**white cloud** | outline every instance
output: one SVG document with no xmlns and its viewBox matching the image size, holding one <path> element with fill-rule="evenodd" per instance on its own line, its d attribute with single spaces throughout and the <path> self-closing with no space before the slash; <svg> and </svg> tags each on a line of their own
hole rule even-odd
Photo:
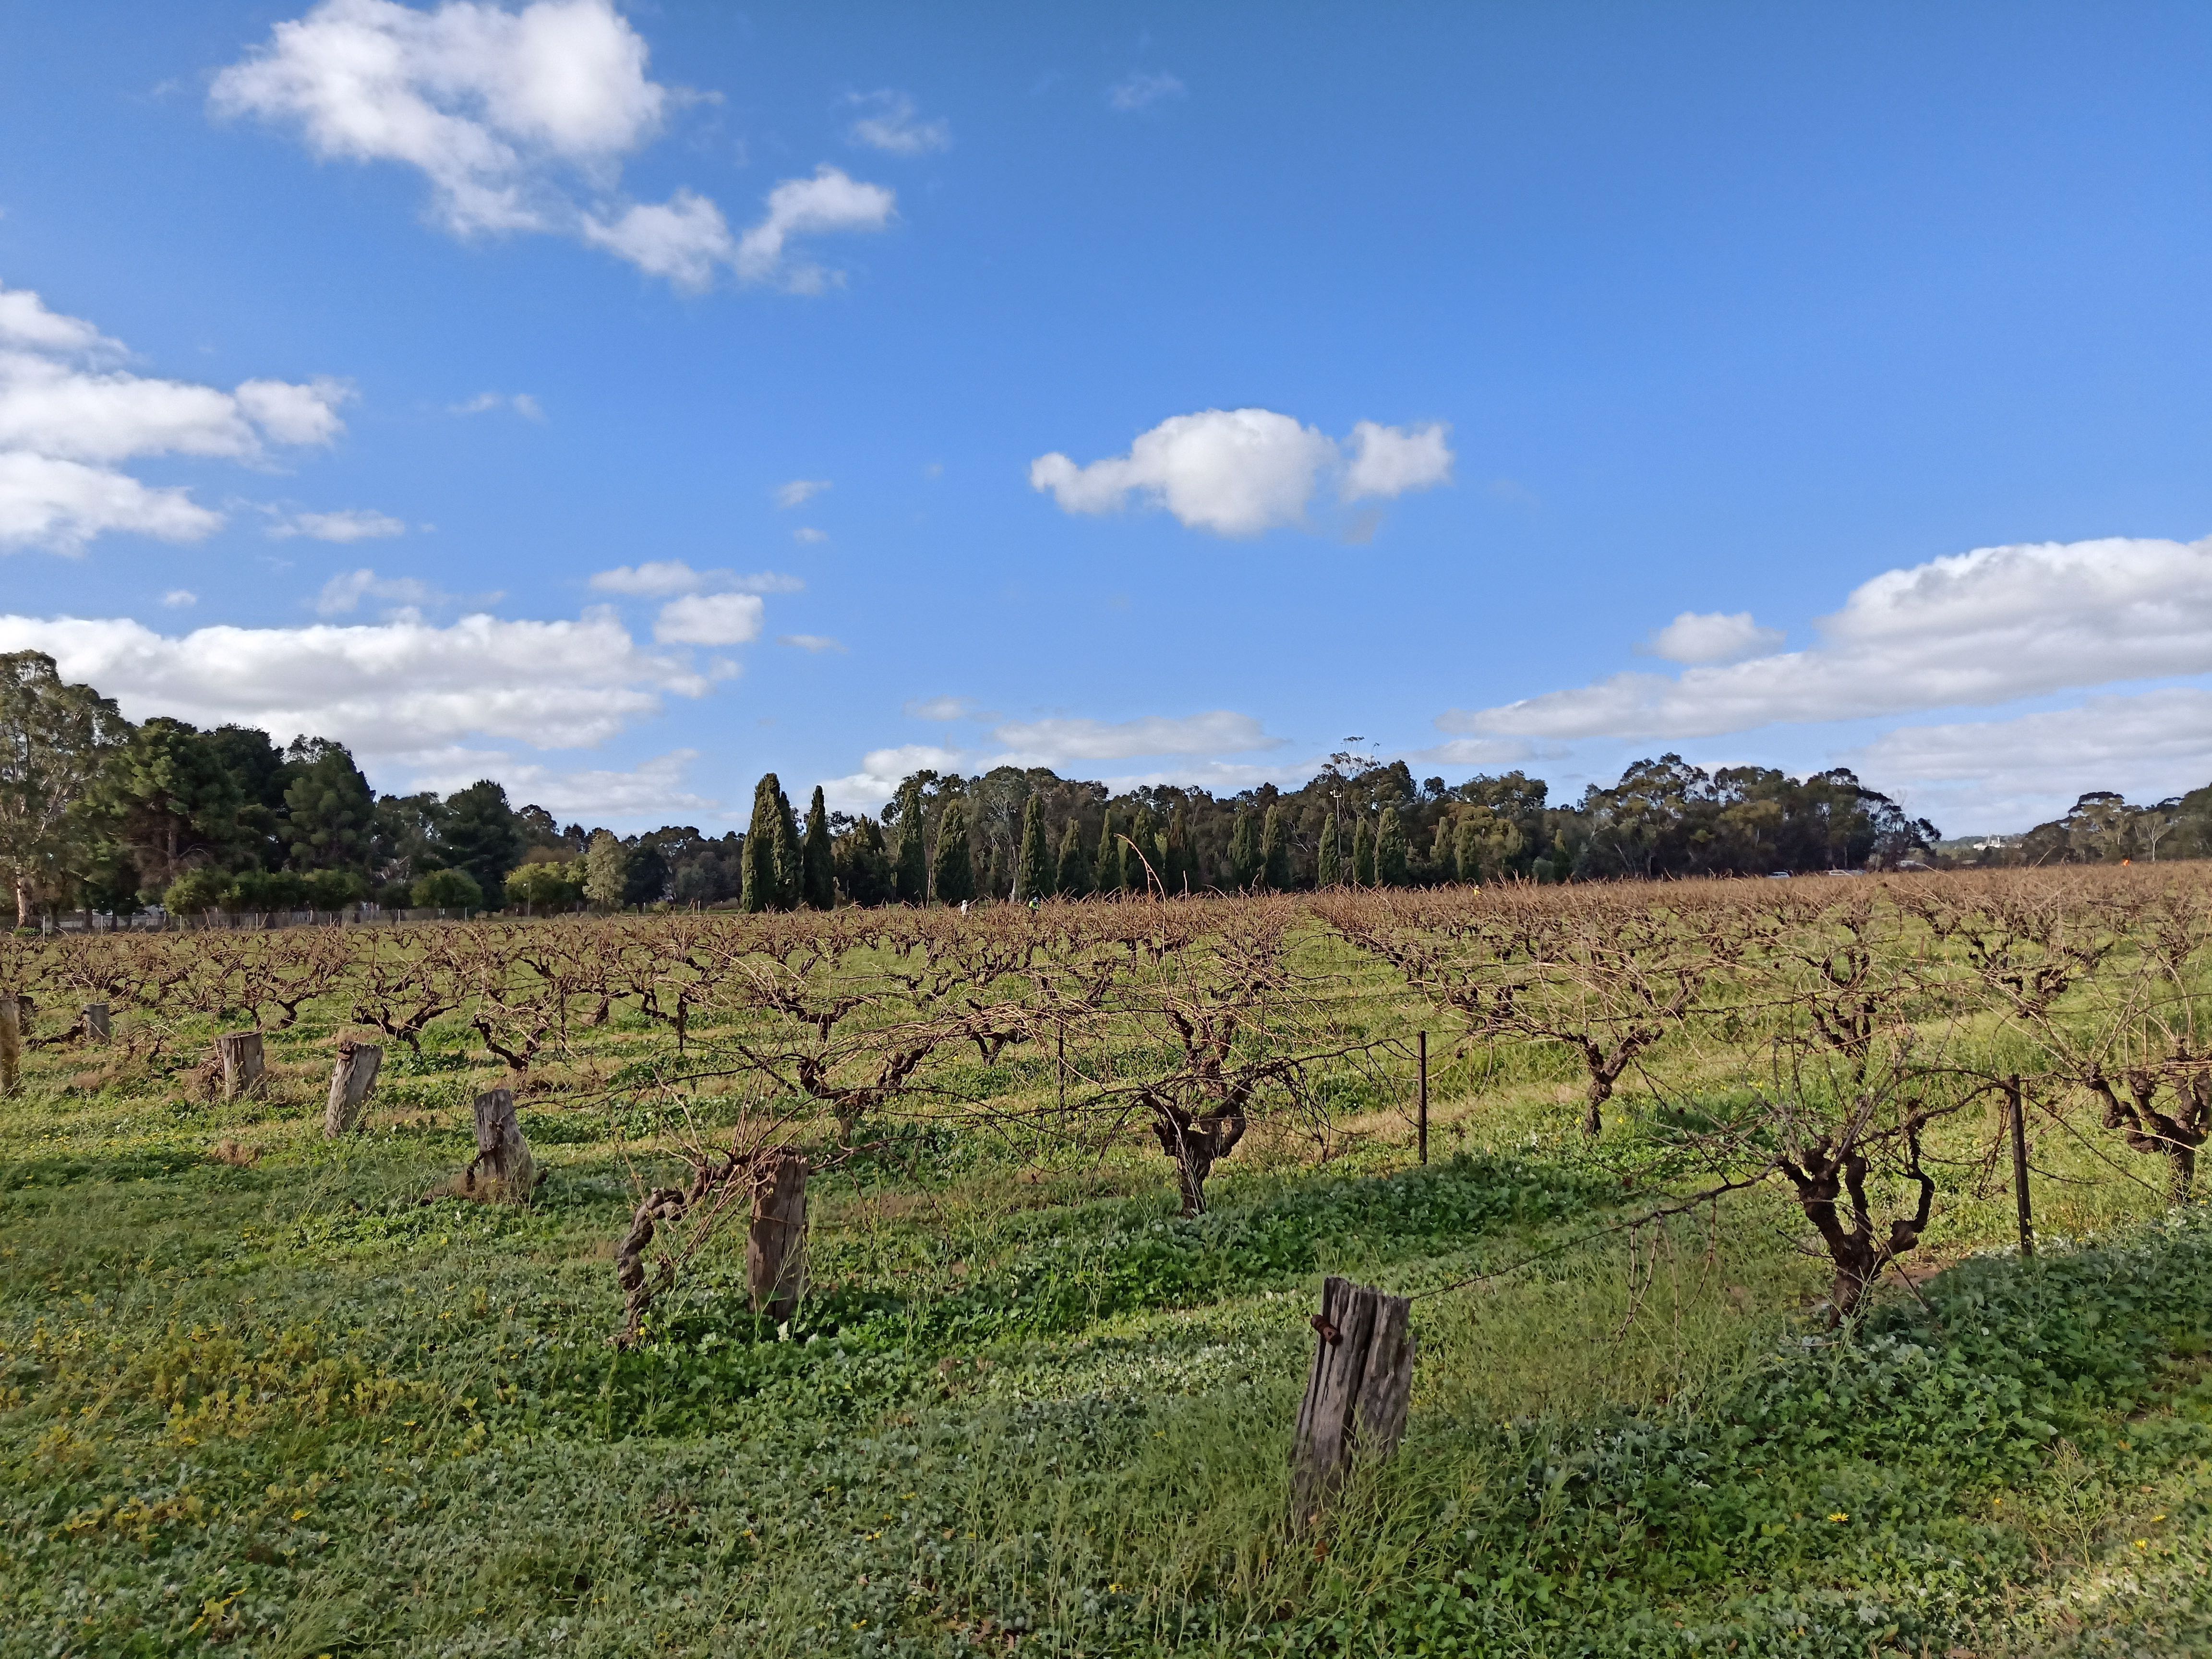
<svg viewBox="0 0 2212 1659">
<path fill-rule="evenodd" d="M 34 292 L 0 289 L 0 546 L 39 544 L 72 552 L 97 534 L 122 530 L 179 541 L 200 539 L 222 526 L 222 515 L 194 503 L 184 487 L 149 487 L 118 469 L 118 464 L 143 455 L 175 454 L 252 463 L 264 460 L 269 445 L 327 445 L 343 429 L 337 410 L 352 393 L 343 383 L 326 378 L 303 384 L 252 379 L 233 391 L 141 375 L 103 365 L 119 348 L 88 323 L 49 311 Z"/>
<path fill-rule="evenodd" d="M 1785 640 L 1782 630 L 1758 625 L 1751 613 L 1698 613 L 1684 611 L 1653 635 L 1649 647 L 1650 653 L 1685 665 L 1730 663 L 1757 653 L 1775 651 Z"/>
<path fill-rule="evenodd" d="M 1212 410 L 1172 417 L 1135 439 L 1128 453 L 1079 466 L 1064 453 L 1053 453 L 1033 461 L 1029 477 L 1034 489 L 1050 492 L 1064 512 L 1100 514 L 1122 509 L 1133 494 L 1168 509 L 1184 525 L 1231 536 L 1253 536 L 1271 528 L 1301 523 L 1322 477 L 1337 472 L 1345 500 L 1394 495 L 1449 481 L 1452 459 L 1441 422 L 1417 429 L 1388 428 L 1364 421 L 1353 428 L 1349 463 L 1334 440 L 1286 415 L 1261 409 Z"/>
<path fill-rule="evenodd" d="M 1346 501 L 1376 497 L 1388 498 L 1450 483 L 1454 457 L 1448 445 L 1449 424 L 1438 422 L 1419 428 L 1392 428 L 1369 420 L 1355 423 L 1348 445 L 1351 453 L 1340 490 Z"/>
<path fill-rule="evenodd" d="M 793 540 L 805 544 L 818 544 L 826 543 L 829 539 L 828 533 L 814 526 L 799 526 L 793 531 Z"/>
<path fill-rule="evenodd" d="M 1000 763 L 1052 766 L 1068 762 L 1096 762 L 1147 756 L 1236 753 L 1279 747 L 1283 740 L 1268 738 L 1258 720 L 1228 711 L 1213 711 L 1184 718 L 1153 717 L 1110 723 L 1089 719 L 1061 718 L 1000 725 L 990 735 L 1011 752 Z"/>
<path fill-rule="evenodd" d="M 367 509 L 348 509 L 323 513 L 302 512 L 283 515 L 272 522 L 266 533 L 272 538 L 282 539 L 301 536 L 331 543 L 349 544 L 362 540 L 391 538 L 406 533 L 404 521 L 387 514 Z"/>
<path fill-rule="evenodd" d="M 190 590 L 179 588 L 169 590 L 164 593 L 161 602 L 166 608 L 185 608 L 196 605 L 198 597 Z"/>
<path fill-rule="evenodd" d="M 1139 112 L 1163 100 L 1187 96 L 1188 88 L 1177 76 L 1169 72 L 1141 73 L 1134 73 L 1108 90 L 1109 106 L 1120 112 Z"/>
<path fill-rule="evenodd" d="M 449 793 L 482 777 L 493 777 L 506 786 L 512 801 L 540 805 L 560 818 L 641 820 L 658 816 L 717 812 L 723 803 L 686 788 L 684 776 L 698 757 L 696 750 L 679 749 L 625 769 L 557 770 L 537 763 L 519 760 L 507 751 L 457 749 L 416 757 L 412 763 L 411 787 Z"/>
<path fill-rule="evenodd" d="M 373 569 L 363 568 L 331 577 L 319 592 L 315 605 L 317 614 L 326 617 L 352 613 L 367 599 L 384 599 L 411 611 L 414 608 L 438 604 L 453 598 L 432 586 L 413 578 L 380 578 Z"/>
<path fill-rule="evenodd" d="M 768 195 L 766 216 L 746 231 L 736 247 L 732 262 L 740 278 L 755 283 L 775 283 L 793 292 L 815 293 L 841 279 L 838 274 L 811 264 L 786 263 L 789 245 L 793 237 L 828 232 L 880 231 L 888 226 L 896 207 L 895 193 L 883 187 L 854 180 L 841 170 L 824 162 L 812 178 L 788 179 L 775 185 Z"/>
<path fill-rule="evenodd" d="M 1591 685 L 1486 709 L 1449 711 L 1437 722 L 1444 731 L 1562 738 L 1677 738 L 1745 731 L 1773 722 L 1815 722 L 2005 702 L 2071 688 L 2212 672 L 2212 543 L 2109 538 L 2088 542 L 1993 546 L 1884 574 L 1859 586 L 1838 613 L 1819 622 L 1822 642 L 1807 650 L 1763 655 L 1729 665 L 1692 667 L 1677 676 L 1626 672 Z"/>
<path fill-rule="evenodd" d="M 971 758 L 964 751 L 935 745 L 909 744 L 870 750 L 863 757 L 860 770 L 844 777 L 821 781 L 827 801 L 834 809 L 873 814 L 878 812 L 902 779 L 916 771 L 927 769 L 943 773 L 962 771 Z"/>
<path fill-rule="evenodd" d="M 832 488 L 832 481 L 826 479 L 793 479 L 778 487 L 775 493 L 775 505 L 781 509 L 794 508 Z"/>
<path fill-rule="evenodd" d="M 773 571 L 741 574 L 725 569 L 699 571 L 682 561 L 655 561 L 598 572 L 590 578 L 590 586 L 595 590 L 631 596 L 658 597 L 714 590 L 759 593 L 782 593 L 803 591 L 805 583 L 799 577 Z"/>
<path fill-rule="evenodd" d="M 464 402 L 448 406 L 448 412 L 457 416 L 471 416 L 496 410 L 510 410 L 521 417 L 541 423 L 545 418 L 542 405 L 529 393 L 505 394 L 486 392 Z"/>
<path fill-rule="evenodd" d="M 949 149 L 951 141 L 949 123 L 942 118 L 921 122 L 914 99 L 906 93 L 885 89 L 866 94 L 849 94 L 844 102 L 861 112 L 848 130 L 848 141 L 896 155 L 915 155 Z"/>
<path fill-rule="evenodd" d="M 662 642 L 707 646 L 722 646 L 746 642 L 757 637 L 762 629 L 764 605 L 758 597 L 745 593 L 691 594 L 672 601 L 661 608 L 654 629 L 655 638 Z"/>
<path fill-rule="evenodd" d="M 405 757 L 459 742 L 475 733 L 548 749 L 593 746 L 660 710 L 664 696 L 703 696 L 710 683 L 680 659 L 642 650 L 612 613 L 594 611 L 574 621 L 511 621 L 476 614 L 441 628 L 411 617 L 374 624 L 272 628 L 209 627 L 171 637 L 133 620 L 0 616 L 0 650 L 40 649 L 55 657 L 64 676 L 116 696 L 129 718 L 168 714 L 206 726 L 234 722 L 260 726 L 285 738 L 301 731 L 333 737 L 368 757 Z"/>
<path fill-rule="evenodd" d="M 937 721 L 946 721 L 985 716 L 973 700 L 948 695 L 925 699 L 911 700 L 904 704 L 902 712 L 909 717 Z"/>
<path fill-rule="evenodd" d="M 815 653 L 831 652 L 846 653 L 847 647 L 833 637 L 807 634 L 789 634 L 778 636 L 778 642 Z"/>
<path fill-rule="evenodd" d="M 647 274 L 665 277 L 678 288 L 698 292 L 710 284 L 718 268 L 732 262 L 736 247 L 720 208 L 711 200 L 687 190 L 678 190 L 665 204 L 633 204 L 610 223 L 586 214 L 580 222 L 583 240 L 629 261 Z"/>
</svg>

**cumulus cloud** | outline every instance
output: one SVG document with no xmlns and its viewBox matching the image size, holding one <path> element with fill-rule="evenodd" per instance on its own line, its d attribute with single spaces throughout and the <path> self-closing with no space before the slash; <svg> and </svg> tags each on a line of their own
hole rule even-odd
<svg viewBox="0 0 2212 1659">
<path fill-rule="evenodd" d="M 822 233 L 880 231 L 888 226 L 896 206 L 895 194 L 886 188 L 854 180 L 837 168 L 824 162 L 813 178 L 783 180 L 767 197 L 767 214 L 738 240 L 731 261 L 741 279 L 757 283 L 774 283 L 797 293 L 816 293 L 842 279 L 841 274 L 809 263 L 793 263 L 787 258 L 793 238 Z"/>
<path fill-rule="evenodd" d="M 874 191 L 883 198 L 878 224 L 889 217 L 890 195 L 830 170 L 771 191 L 769 216 L 741 241 L 734 238 L 717 204 L 682 187 L 660 204 L 627 202 L 619 191 L 623 162 L 663 133 L 670 111 L 696 96 L 649 78 L 647 45 L 609 0 L 536 0 L 516 9 L 461 0 L 422 10 L 389 0 L 325 0 L 300 19 L 276 24 L 268 40 L 215 77 L 210 108 L 221 118 L 253 118 L 296 131 L 319 158 L 410 166 L 429 184 L 431 217 L 455 235 L 535 232 L 572 234 L 680 288 L 704 288 L 720 268 L 734 267 L 751 281 L 784 280 L 784 241 L 799 232 L 862 228 L 821 202 L 824 175 L 834 174 L 851 193 Z M 784 283 L 803 291 L 825 285 L 828 274 L 807 269 Z M 799 192 L 780 209 L 779 194 Z"/>
<path fill-rule="evenodd" d="M 167 591 L 162 596 L 161 603 L 167 608 L 187 608 L 198 604 L 198 596 L 189 589 L 178 588 Z"/>
<path fill-rule="evenodd" d="M 1650 653 L 1685 665 L 1731 663 L 1759 652 L 1771 652 L 1784 641 L 1782 630 L 1759 626 L 1750 613 L 1698 613 L 1684 611 L 1653 635 L 1649 646 Z"/>
<path fill-rule="evenodd" d="M 1345 449 L 1319 430 L 1285 415 L 1261 409 L 1213 410 L 1171 417 L 1136 438 L 1128 454 L 1079 465 L 1064 453 L 1052 453 L 1033 461 L 1029 477 L 1034 489 L 1050 493 L 1064 512 L 1099 514 L 1122 509 L 1133 495 L 1170 511 L 1184 525 L 1228 536 L 1252 536 L 1275 527 L 1302 523 L 1321 479 L 1334 473 L 1345 500 L 1392 496 L 1449 482 L 1452 458 L 1443 424 L 1403 429 L 1362 421 Z"/>
<path fill-rule="evenodd" d="M 592 747 L 660 711 L 665 696 L 703 696 L 711 683 L 682 659 L 641 649 L 611 612 L 592 611 L 574 621 L 510 621 L 477 614 L 441 627 L 410 617 L 379 623 L 273 628 L 210 627 L 165 636 L 134 620 L 0 616 L 0 651 L 37 649 L 54 656 L 66 678 L 99 685 L 134 720 L 166 713 L 205 726 L 235 721 L 285 735 L 304 731 L 333 737 L 368 757 L 414 756 L 479 735 L 545 748 Z"/>
<path fill-rule="evenodd" d="M 948 721 L 969 718 L 987 718 L 972 700 L 949 695 L 923 699 L 911 700 L 904 704 L 902 712 L 909 717 L 937 721 Z"/>
<path fill-rule="evenodd" d="M 820 544 L 827 542 L 829 538 L 826 532 L 814 526 L 800 526 L 793 531 L 793 539 L 804 544 Z"/>
<path fill-rule="evenodd" d="M 413 578 L 380 578 L 373 569 L 363 568 L 331 577 L 320 592 L 314 605 L 318 615 L 328 617 L 352 613 L 367 599 L 374 599 L 409 609 L 437 604 L 453 598 L 432 586 Z"/>
<path fill-rule="evenodd" d="M 725 569 L 700 571 L 680 560 L 646 562 L 635 567 L 624 566 L 597 573 L 589 579 L 594 590 L 635 597 L 655 597 L 718 591 L 763 594 L 799 592 L 805 586 L 801 578 L 781 573 L 765 572 L 741 574 Z"/>
<path fill-rule="evenodd" d="M 848 649 L 842 643 L 830 636 L 806 634 L 787 634 L 778 636 L 778 642 L 813 653 L 845 653 Z"/>
<path fill-rule="evenodd" d="M 267 460 L 270 447 L 327 446 L 343 428 L 337 410 L 352 394 L 343 382 L 326 378 L 298 384 L 265 379 L 246 380 L 233 390 L 142 375 L 112 366 L 120 347 L 85 321 L 53 312 L 31 290 L 0 289 L 0 547 L 35 544 L 72 552 L 102 532 L 130 532 L 174 541 L 199 540 L 222 526 L 222 514 L 196 504 L 184 486 L 148 486 L 121 469 L 121 464 L 143 456 L 178 455 L 258 465 Z"/>
<path fill-rule="evenodd" d="M 775 505 L 781 509 L 793 509 L 832 488 L 832 481 L 826 479 L 793 479 L 778 487 L 775 493 Z"/>
<path fill-rule="evenodd" d="M 688 788 L 684 776 L 699 756 L 696 750 L 680 749 L 626 769 L 560 769 L 519 758 L 508 751 L 457 748 L 417 757 L 411 763 L 411 787 L 448 793 L 486 775 L 504 783 L 512 799 L 534 803 L 562 818 L 665 821 L 673 814 L 716 813 L 723 803 Z"/>
<path fill-rule="evenodd" d="M 2148 538 L 1989 547 L 1883 574 L 1858 586 L 1837 613 L 1817 623 L 1822 641 L 1807 650 L 1759 655 L 1734 664 L 1690 667 L 1676 677 L 1635 672 L 1492 708 L 1449 711 L 1437 722 L 1444 731 L 1558 738 L 1681 738 L 1740 732 L 1777 722 L 1814 722 L 2001 702 L 2074 688 L 2212 672 L 2212 540 L 2187 544 Z"/>
<path fill-rule="evenodd" d="M 1150 756 L 1237 753 L 1281 747 L 1283 740 L 1268 737 L 1258 720 L 1225 710 L 1179 718 L 1153 716 L 1115 723 L 1074 717 L 1001 724 L 990 735 L 1011 751 L 1003 763 L 1053 765 L 1070 762 L 1100 762 Z"/>
<path fill-rule="evenodd" d="M 406 530 L 404 521 L 387 514 L 367 509 L 349 509 L 323 513 L 303 512 L 283 514 L 273 520 L 265 533 L 280 539 L 302 536 L 322 541 L 341 544 L 401 536 Z"/>
<path fill-rule="evenodd" d="M 655 638 L 661 642 L 704 646 L 721 646 L 748 642 L 762 632 L 763 602 L 753 594 L 731 592 L 715 594 L 692 594 L 672 600 L 662 607 L 655 624 Z"/>
<path fill-rule="evenodd" d="M 965 751 L 936 745 L 908 744 L 870 750 L 863 757 L 860 769 L 852 775 L 821 781 L 827 802 L 836 810 L 876 814 L 896 791 L 901 780 L 916 771 L 927 769 L 945 773 L 963 770 L 970 758 Z"/>
<path fill-rule="evenodd" d="M 506 394 L 487 392 L 459 404 L 450 405 L 447 412 L 456 416 L 467 416 L 498 410 L 507 410 L 527 420 L 542 423 L 545 418 L 542 405 L 529 393 Z"/>
<path fill-rule="evenodd" d="M 848 95 L 845 103 L 860 112 L 847 131 L 849 142 L 896 155 L 912 156 L 949 149 L 951 141 L 949 125 L 945 119 L 920 120 L 915 102 L 909 94 L 887 89 Z"/>
<path fill-rule="evenodd" d="M 1162 100 L 1187 96 L 1188 88 L 1177 76 L 1169 72 L 1139 73 L 1133 74 L 1108 89 L 1109 106 L 1121 112 L 1139 112 Z"/>
</svg>

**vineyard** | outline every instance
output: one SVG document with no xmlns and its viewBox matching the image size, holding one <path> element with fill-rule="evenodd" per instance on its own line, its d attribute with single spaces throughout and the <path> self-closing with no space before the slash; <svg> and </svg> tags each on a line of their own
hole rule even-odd
<svg viewBox="0 0 2212 1659">
<path fill-rule="evenodd" d="M 2098 868 L 1907 877 L 1330 891 L 1314 896 L 497 921 L 386 927 L 0 936 L 0 1651 L 338 1653 L 2178 1654 L 2212 1645 L 2212 1230 L 2197 1203 L 2197 1151 L 2212 1132 L 2212 880 L 2186 871 Z M 1328 1273 L 1410 1298 L 1413 1360 L 1402 1442 L 1359 1451 L 1321 1504 L 1294 1511 L 1290 1457 Z"/>
</svg>

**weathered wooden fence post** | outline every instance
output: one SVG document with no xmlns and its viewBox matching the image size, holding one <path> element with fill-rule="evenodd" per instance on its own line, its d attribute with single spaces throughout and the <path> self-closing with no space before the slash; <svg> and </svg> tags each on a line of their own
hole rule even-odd
<svg viewBox="0 0 2212 1659">
<path fill-rule="evenodd" d="M 107 1003 L 88 1004 L 82 1009 L 82 1030 L 85 1036 L 91 1041 L 104 1042 L 112 1038 L 112 1030 L 111 1007 Z"/>
<path fill-rule="evenodd" d="M 339 1138 L 359 1124 L 365 1104 L 380 1069 L 382 1047 L 345 1040 L 339 1042 L 326 1107 L 325 1129 L 325 1138 Z"/>
<path fill-rule="evenodd" d="M 21 1029 L 21 1002 L 15 994 L 0 994 L 0 1092 L 12 1091 L 17 1085 L 20 1073 Z"/>
<path fill-rule="evenodd" d="M 1428 1164 L 1429 1092 L 1428 1035 L 1425 1030 L 1418 1032 L 1419 1065 L 1419 1096 L 1418 1117 L 1419 1161 L 1423 1166 Z"/>
<path fill-rule="evenodd" d="M 2008 1079 L 2006 1095 L 2010 1133 L 2020 1253 L 2024 1259 L 2033 1259 L 2034 1249 L 2024 1115 L 2025 1099 L 2021 1078 L 2016 1073 Z"/>
<path fill-rule="evenodd" d="M 512 1091 L 502 1087 L 477 1096 L 474 1106 L 478 1154 L 465 1175 L 465 1188 L 473 1194 L 514 1202 L 527 1202 L 534 1190 L 536 1174 L 533 1158 L 519 1127 Z"/>
<path fill-rule="evenodd" d="M 755 1178 L 753 1211 L 745 1252 L 752 1310 L 780 1322 L 789 1318 L 804 1291 L 806 1266 L 807 1220 L 806 1202 L 807 1163 L 801 1154 L 779 1149 L 763 1154 L 763 1166 Z"/>
<path fill-rule="evenodd" d="M 1408 1300 L 1332 1275 L 1324 1280 L 1320 1313 L 1310 1321 L 1318 1337 L 1306 1391 L 1298 1414 L 1292 1457 L 1292 1525 L 1309 1528 L 1347 1474 L 1355 1452 L 1382 1458 L 1395 1450 L 1406 1426 L 1414 1349 Z"/>
<path fill-rule="evenodd" d="M 264 1075 L 264 1053 L 263 1035 L 258 1030 L 222 1034 L 217 1039 L 217 1050 L 222 1073 L 224 1099 L 233 1101 L 259 1087 Z"/>
</svg>

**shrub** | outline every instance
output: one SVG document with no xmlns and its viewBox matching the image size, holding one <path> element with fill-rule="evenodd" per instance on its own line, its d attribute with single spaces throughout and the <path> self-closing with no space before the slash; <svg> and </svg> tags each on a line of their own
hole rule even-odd
<svg viewBox="0 0 2212 1659">
<path fill-rule="evenodd" d="M 580 860 L 563 862 L 543 861 L 526 863 L 508 872 L 504 885 L 509 903 L 563 908 L 582 898 L 584 866 Z"/>
<path fill-rule="evenodd" d="M 319 910 L 334 911 L 361 901 L 368 896 L 368 881 L 361 872 L 349 869 L 333 868 L 314 872 L 304 879 L 305 896 L 309 907 Z"/>
<path fill-rule="evenodd" d="M 162 895 L 163 906 L 172 914 L 189 915 L 204 914 L 221 904 L 228 894 L 230 884 L 226 875 L 210 870 L 191 870 L 171 884 Z"/>
<path fill-rule="evenodd" d="M 414 882 L 410 893 L 414 907 L 453 909 L 482 908 L 484 901 L 482 888 L 466 872 L 457 869 L 442 869 L 428 872 Z"/>
</svg>

